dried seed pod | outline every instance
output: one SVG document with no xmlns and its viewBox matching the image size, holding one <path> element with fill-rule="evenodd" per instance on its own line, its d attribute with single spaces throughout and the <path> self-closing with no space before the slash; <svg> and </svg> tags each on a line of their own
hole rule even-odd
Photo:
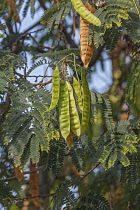
<svg viewBox="0 0 140 210">
<path fill-rule="evenodd" d="M 73 141 L 74 134 L 71 130 L 70 132 L 71 133 L 67 136 L 66 141 L 69 149 L 71 149 Z"/>
<path fill-rule="evenodd" d="M 20 23 L 20 17 L 19 16 L 16 7 L 17 9 L 17 6 L 14 0 L 4 0 L 7 2 L 8 6 L 8 11 L 9 9 L 8 13 L 9 13 L 7 18 L 10 17 L 12 17 L 15 21 L 16 22 Z"/>
<path fill-rule="evenodd" d="M 81 47 L 80 52 L 81 59 L 83 63 L 85 68 L 87 68 L 89 64 L 93 54 L 94 48 L 94 43 L 88 43 L 88 39 L 89 33 L 88 35 L 89 27 L 89 22 L 82 17 L 80 17 L 80 49 Z M 94 8 L 87 2 L 86 1 L 85 6 L 91 13 L 94 13 L 95 12 L 95 8 Z"/>
<path fill-rule="evenodd" d="M 36 198 L 33 199 L 33 202 L 36 207 L 40 207 L 41 206 L 40 199 L 38 196 L 39 194 L 39 186 L 38 175 L 37 171 L 35 172 L 30 174 L 30 186 L 31 196 Z M 30 170 L 32 171 L 36 169 L 36 164 L 35 164 L 31 162 L 30 163 Z"/>
<path fill-rule="evenodd" d="M 59 0 L 54 0 L 54 3 L 57 4 L 59 3 Z"/>
<path fill-rule="evenodd" d="M 15 175 L 18 180 L 19 181 L 23 180 L 24 176 L 24 173 L 20 171 L 19 166 L 18 167 L 14 167 L 15 173 Z"/>
</svg>

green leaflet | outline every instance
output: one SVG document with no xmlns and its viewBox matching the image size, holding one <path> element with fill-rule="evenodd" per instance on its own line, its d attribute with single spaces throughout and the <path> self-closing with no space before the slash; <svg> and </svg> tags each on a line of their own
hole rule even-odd
<svg viewBox="0 0 140 210">
<path fill-rule="evenodd" d="M 66 82 L 68 87 L 69 97 L 69 104 L 70 120 L 70 127 L 74 134 L 78 136 L 80 136 L 81 132 L 81 127 L 80 129 L 81 125 L 80 127 L 80 121 L 78 113 L 76 106 L 75 99 L 74 99 L 72 86 L 67 82 Z"/>
<path fill-rule="evenodd" d="M 72 3 L 75 9 L 80 15 L 82 17 L 86 20 L 94 25 L 99 26 L 101 26 L 101 22 L 99 18 L 98 18 L 89 11 L 84 5 L 81 0 L 71 0 Z"/>
<path fill-rule="evenodd" d="M 83 111 L 83 100 L 81 87 L 78 81 L 74 76 L 73 78 L 73 86 L 78 99 L 78 105 L 80 110 Z"/>
<path fill-rule="evenodd" d="M 58 66 L 56 66 L 56 67 L 53 74 L 52 81 L 52 99 L 51 104 L 48 110 L 47 111 L 47 112 L 51 110 L 57 105 L 59 97 L 60 83 L 60 79 Z"/>
<path fill-rule="evenodd" d="M 33 128 L 34 135 L 35 134 L 37 138 L 37 139 L 39 142 L 41 149 L 41 151 L 45 151 L 48 152 L 50 148 L 49 146 L 49 142 L 45 135 L 45 133 L 43 129 L 38 126 L 39 127 Z"/>
<path fill-rule="evenodd" d="M 67 137 L 70 133 L 70 121 L 69 104 L 69 97 L 68 88 L 66 82 L 66 81 L 61 80 L 60 83 L 60 94 L 58 103 L 59 115 L 59 120 L 60 128 L 62 136 L 66 139 Z"/>
<path fill-rule="evenodd" d="M 108 168 L 109 168 L 113 167 L 115 162 L 117 159 L 117 151 L 115 150 L 112 152 L 111 152 L 108 162 Z"/>
<path fill-rule="evenodd" d="M 30 153 L 30 157 L 32 158 L 32 162 L 34 163 L 38 163 L 39 162 L 40 154 L 39 142 L 36 136 L 34 136 L 31 138 Z"/>
<path fill-rule="evenodd" d="M 136 153 L 137 151 L 137 150 L 135 146 L 136 145 L 130 144 L 132 143 L 121 142 L 121 148 L 123 149 L 123 153 L 126 154 L 128 152 L 132 154 L 132 153 Z"/>
<path fill-rule="evenodd" d="M 118 152 L 118 159 L 122 164 L 125 168 L 127 166 L 130 165 L 130 162 L 128 158 L 123 152 L 119 151 Z"/>
<path fill-rule="evenodd" d="M 98 161 L 98 162 L 102 162 L 106 161 L 109 156 L 111 151 L 112 151 L 113 147 L 113 146 L 114 145 L 110 144 L 108 145 L 107 145 L 100 157 Z"/>
<path fill-rule="evenodd" d="M 82 77 L 83 93 L 83 105 L 82 120 L 82 127 L 81 129 L 83 134 L 85 132 L 88 126 L 90 115 L 90 93 L 87 80 L 86 77 L 85 71 L 83 69 L 82 72 Z"/>
</svg>

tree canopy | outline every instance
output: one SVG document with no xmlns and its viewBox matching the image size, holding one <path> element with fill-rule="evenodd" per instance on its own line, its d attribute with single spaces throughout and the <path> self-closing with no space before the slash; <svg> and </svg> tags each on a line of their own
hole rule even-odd
<svg viewBox="0 0 140 210">
<path fill-rule="evenodd" d="M 53 0 L 2 0 L 0 6 L 0 110 L 0 208 L 15 210 L 20 209 L 52 209 L 56 210 L 63 209 L 87 210 L 94 209 L 106 210 L 129 209 L 138 210 L 140 205 L 140 84 L 140 13 L 138 0 Z M 94 86 L 95 77 L 99 80 L 99 85 Z M 108 60 L 111 65 L 107 65 Z M 110 77 L 111 83 L 108 83 Z"/>
</svg>

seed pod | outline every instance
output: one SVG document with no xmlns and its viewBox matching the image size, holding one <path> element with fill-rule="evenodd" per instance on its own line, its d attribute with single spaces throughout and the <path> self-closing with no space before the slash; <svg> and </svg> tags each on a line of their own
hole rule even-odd
<svg viewBox="0 0 140 210">
<path fill-rule="evenodd" d="M 78 113 L 76 106 L 75 99 L 74 99 L 72 86 L 67 82 L 66 82 L 68 87 L 69 97 L 69 103 L 70 119 L 70 127 L 72 131 L 76 136 L 80 136 L 81 132 L 80 123 L 80 121 Z"/>
<path fill-rule="evenodd" d="M 61 80 L 60 83 L 60 94 L 58 103 L 59 115 L 59 119 L 60 129 L 62 136 L 66 139 L 67 137 L 70 133 L 70 120 L 69 103 L 69 97 L 68 88 L 66 82 L 63 80 Z"/>
<path fill-rule="evenodd" d="M 81 130 L 83 134 L 86 130 L 88 126 L 90 115 L 90 93 L 87 80 L 86 77 L 85 71 L 83 69 L 82 72 L 82 77 L 83 93 L 83 105 L 82 120 L 82 126 Z"/>
<path fill-rule="evenodd" d="M 40 199 L 38 196 L 39 194 L 39 184 L 38 175 L 37 171 L 35 172 L 30 174 L 30 186 L 31 196 L 34 197 L 33 202 L 36 207 L 40 207 L 41 206 Z M 30 169 L 31 171 L 36 169 L 36 164 L 31 162 L 30 163 Z"/>
<path fill-rule="evenodd" d="M 72 3 L 75 9 L 80 15 L 82 17 L 86 20 L 94 25 L 99 26 L 101 25 L 101 21 L 86 8 L 83 4 L 81 0 L 71 0 Z"/>
<path fill-rule="evenodd" d="M 53 74 L 52 81 L 52 99 L 51 104 L 48 110 L 47 111 L 47 112 L 51 110 L 57 105 L 59 97 L 60 85 L 60 79 L 58 66 L 56 66 L 56 67 Z"/>
<path fill-rule="evenodd" d="M 89 28 L 89 22 L 82 17 L 80 17 L 80 49 L 81 47 L 80 52 L 81 59 L 83 63 L 85 68 L 87 68 L 89 64 L 93 54 L 94 48 L 94 43 L 92 42 L 93 43 L 88 43 L 88 39 L 89 33 L 88 34 Z M 86 8 L 93 13 L 95 12 L 95 8 L 94 8 L 87 2 L 86 1 L 85 6 Z"/>
<path fill-rule="evenodd" d="M 19 181 L 23 180 L 24 176 L 24 174 L 21 170 L 20 172 L 19 165 L 18 167 L 14 167 L 15 173 L 15 175 L 18 180 Z"/>
<path fill-rule="evenodd" d="M 59 0 L 54 0 L 55 4 L 58 4 L 59 2 Z"/>
<path fill-rule="evenodd" d="M 16 22 L 20 23 L 20 18 L 17 11 L 17 6 L 14 0 L 4 0 L 7 2 L 8 6 L 8 11 L 9 9 L 8 13 L 9 13 L 7 18 L 11 18 L 12 17 L 15 21 Z"/>
<path fill-rule="evenodd" d="M 69 149 L 71 149 L 73 141 L 73 139 L 74 135 L 72 131 L 69 132 L 71 133 L 67 136 L 66 141 Z"/>
<path fill-rule="evenodd" d="M 83 111 L 83 97 L 81 87 L 79 83 L 75 77 L 73 77 L 73 87 L 77 97 L 78 101 L 78 105 L 80 110 Z"/>
</svg>

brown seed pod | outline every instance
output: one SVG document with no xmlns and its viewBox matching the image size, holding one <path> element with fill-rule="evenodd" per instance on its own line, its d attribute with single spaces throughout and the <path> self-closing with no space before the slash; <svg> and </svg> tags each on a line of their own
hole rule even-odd
<svg viewBox="0 0 140 210">
<path fill-rule="evenodd" d="M 80 17 L 80 49 L 81 47 L 80 52 L 81 59 L 83 63 L 85 68 L 87 68 L 89 64 L 93 54 L 94 48 L 94 43 L 89 44 L 88 41 L 88 37 L 89 33 L 88 35 L 89 25 L 90 23 L 86 20 L 84 18 Z M 85 4 L 85 7 L 92 13 L 96 12 L 95 11 L 95 8 L 91 6 L 87 1 Z"/>
<path fill-rule="evenodd" d="M 12 17 L 15 21 L 16 22 L 20 23 L 20 17 L 19 16 L 16 8 L 17 6 L 14 0 L 4 0 L 7 2 L 8 6 L 8 13 L 9 13 L 7 18 Z"/>
<path fill-rule="evenodd" d="M 70 130 L 70 134 L 67 136 L 66 141 L 69 149 L 71 149 L 73 142 L 74 133 L 71 131 Z"/>
<path fill-rule="evenodd" d="M 41 206 L 40 199 L 38 196 L 39 194 L 39 186 L 38 175 L 37 171 L 35 172 L 30 174 L 30 188 L 31 196 L 36 198 L 33 199 L 33 202 L 36 207 L 40 207 Z M 30 170 L 32 171 L 36 169 L 36 164 L 31 161 L 30 164 Z"/>
<path fill-rule="evenodd" d="M 20 171 L 19 166 L 18 167 L 14 167 L 15 173 L 15 175 L 18 180 L 19 181 L 23 180 L 24 176 L 24 173 Z"/>
</svg>

